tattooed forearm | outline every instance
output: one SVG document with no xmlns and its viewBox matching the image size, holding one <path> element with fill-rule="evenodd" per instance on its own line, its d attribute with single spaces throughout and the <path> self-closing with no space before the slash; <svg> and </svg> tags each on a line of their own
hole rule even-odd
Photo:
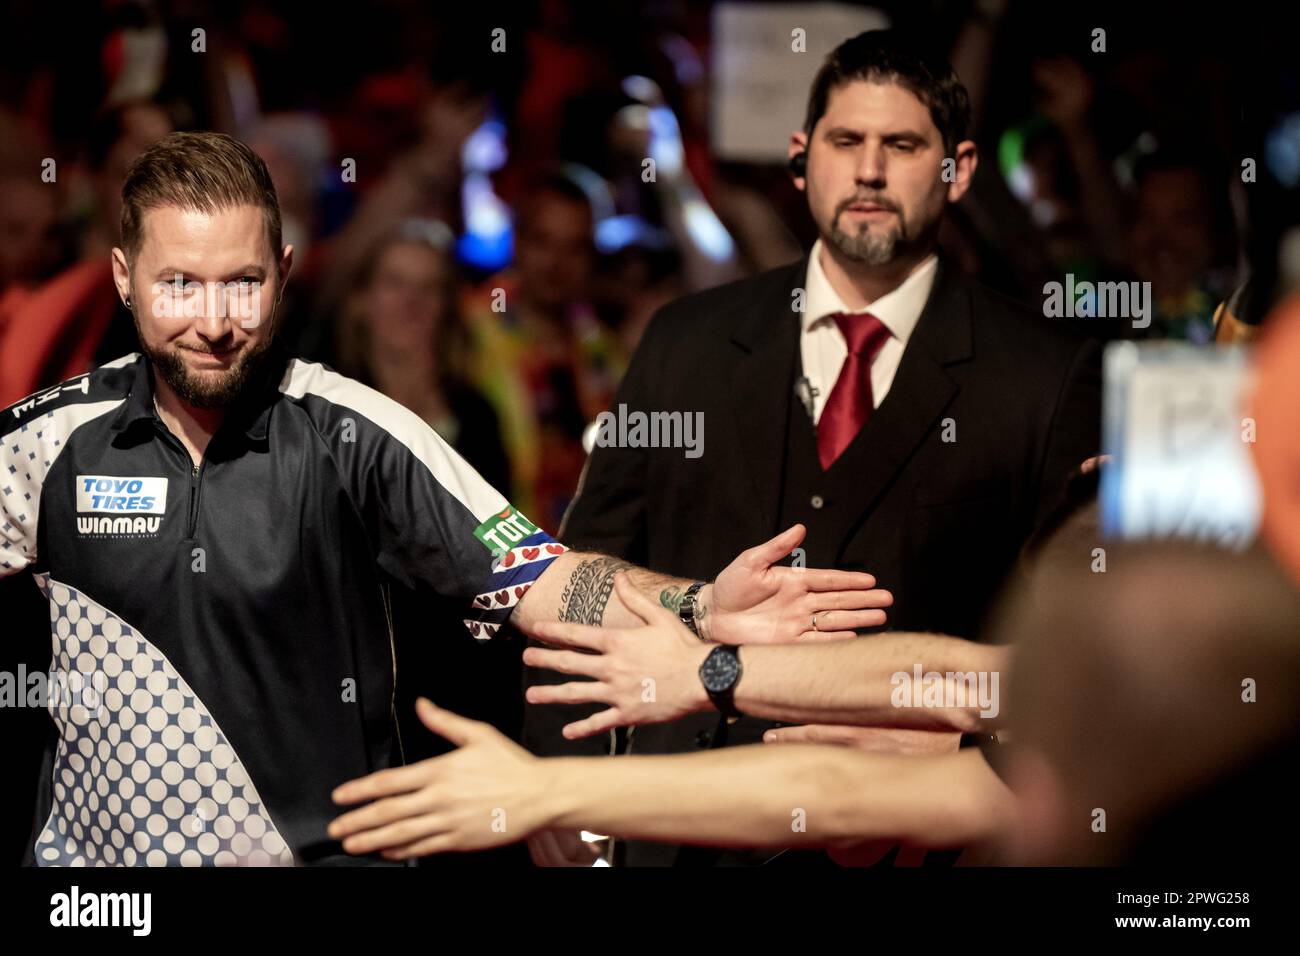
<svg viewBox="0 0 1300 956">
<path fill-rule="evenodd" d="M 511 618 L 516 627 L 533 636 L 536 625 L 551 621 L 610 627 L 631 628 L 642 626 L 645 621 L 640 614 L 629 609 L 615 592 L 614 582 L 617 574 L 624 574 L 630 587 L 653 602 L 664 601 L 663 595 L 683 596 L 693 581 L 638 567 L 619 558 L 599 553 L 568 551 L 557 558 L 537 579 L 520 600 Z M 697 622 L 700 609 L 709 603 L 711 585 L 706 585 L 697 596 Z"/>
<path fill-rule="evenodd" d="M 634 568 L 633 564 L 614 558 L 602 556 L 584 560 L 574 569 L 561 594 L 561 609 L 558 620 L 600 626 L 603 622 L 603 617 L 613 590 L 614 575 L 619 571 Z"/>
</svg>

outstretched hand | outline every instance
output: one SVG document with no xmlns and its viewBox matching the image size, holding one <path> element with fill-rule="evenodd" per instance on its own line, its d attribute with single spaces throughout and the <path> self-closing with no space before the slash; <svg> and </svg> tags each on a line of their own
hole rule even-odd
<svg viewBox="0 0 1300 956">
<path fill-rule="evenodd" d="M 876 588 L 876 578 L 867 572 L 776 566 L 803 542 L 807 529 L 798 524 L 766 542 L 743 552 L 720 573 L 707 594 L 701 632 L 708 640 L 732 644 L 789 643 L 799 641 L 840 640 L 856 637 L 856 629 L 882 625 L 893 599 L 889 591 Z"/>
<path fill-rule="evenodd" d="M 344 851 L 355 854 L 380 853 L 386 858 L 397 860 L 448 851 L 482 850 L 525 839 L 547 826 L 543 799 L 547 791 L 542 762 L 488 724 L 464 718 L 420 698 L 415 707 L 424 726 L 458 746 L 455 751 L 408 766 L 383 770 L 342 784 L 332 794 L 335 804 L 369 803 L 339 816 L 328 827 L 330 837 L 342 840 Z"/>
</svg>

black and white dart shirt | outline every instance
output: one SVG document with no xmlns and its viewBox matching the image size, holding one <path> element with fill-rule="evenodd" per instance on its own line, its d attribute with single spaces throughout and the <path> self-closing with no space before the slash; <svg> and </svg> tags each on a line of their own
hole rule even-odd
<svg viewBox="0 0 1300 956">
<path fill-rule="evenodd" d="M 478 640 L 492 637 L 536 577 L 565 549 L 516 511 L 417 416 L 381 394 L 323 366 L 288 357 L 274 348 L 214 435 L 199 469 L 155 412 L 151 363 L 136 353 L 21 401 L 0 414 L 0 577 L 29 569 L 49 601 L 52 644 L 47 706 L 58 731 L 47 750 L 28 862 L 38 865 L 213 865 L 339 862 L 346 858 L 324 831 L 339 811 L 329 793 L 343 781 L 401 762 L 394 715 L 395 663 L 385 584 L 421 585 L 463 604 L 465 625 Z M 429 641 L 461 636 L 429 633 Z"/>
</svg>

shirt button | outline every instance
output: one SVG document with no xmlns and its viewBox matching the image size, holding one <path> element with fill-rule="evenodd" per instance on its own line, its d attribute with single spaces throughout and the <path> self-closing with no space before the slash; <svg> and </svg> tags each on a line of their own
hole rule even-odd
<svg viewBox="0 0 1300 956">
<path fill-rule="evenodd" d="M 820 510 L 824 505 L 824 500 L 822 496 L 818 495 L 813 495 L 810 500 L 811 507 L 816 510 Z"/>
</svg>

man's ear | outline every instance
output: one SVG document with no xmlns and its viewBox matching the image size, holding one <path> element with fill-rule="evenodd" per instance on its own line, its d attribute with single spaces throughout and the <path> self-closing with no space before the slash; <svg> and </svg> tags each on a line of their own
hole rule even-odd
<svg viewBox="0 0 1300 956">
<path fill-rule="evenodd" d="M 292 245 L 285 245 L 283 251 L 281 259 L 277 267 L 279 283 L 277 293 L 277 303 L 281 300 L 283 296 L 285 286 L 292 268 L 294 248 Z"/>
<path fill-rule="evenodd" d="M 955 174 L 954 180 L 948 184 L 947 195 L 947 200 L 954 203 L 960 200 L 969 188 L 978 164 L 978 153 L 976 144 L 968 139 L 957 144 L 955 151 Z"/>
<path fill-rule="evenodd" d="M 120 298 L 124 304 L 130 300 L 131 294 L 131 288 L 130 271 L 124 251 L 120 248 L 114 247 L 111 252 L 111 260 L 114 283 Z"/>
<path fill-rule="evenodd" d="M 806 185 L 806 170 L 808 139 L 807 134 L 802 131 L 797 131 L 791 134 L 788 146 L 788 168 L 794 180 L 796 188 L 802 191 Z M 800 160 L 795 159 L 802 156 Z"/>
</svg>

